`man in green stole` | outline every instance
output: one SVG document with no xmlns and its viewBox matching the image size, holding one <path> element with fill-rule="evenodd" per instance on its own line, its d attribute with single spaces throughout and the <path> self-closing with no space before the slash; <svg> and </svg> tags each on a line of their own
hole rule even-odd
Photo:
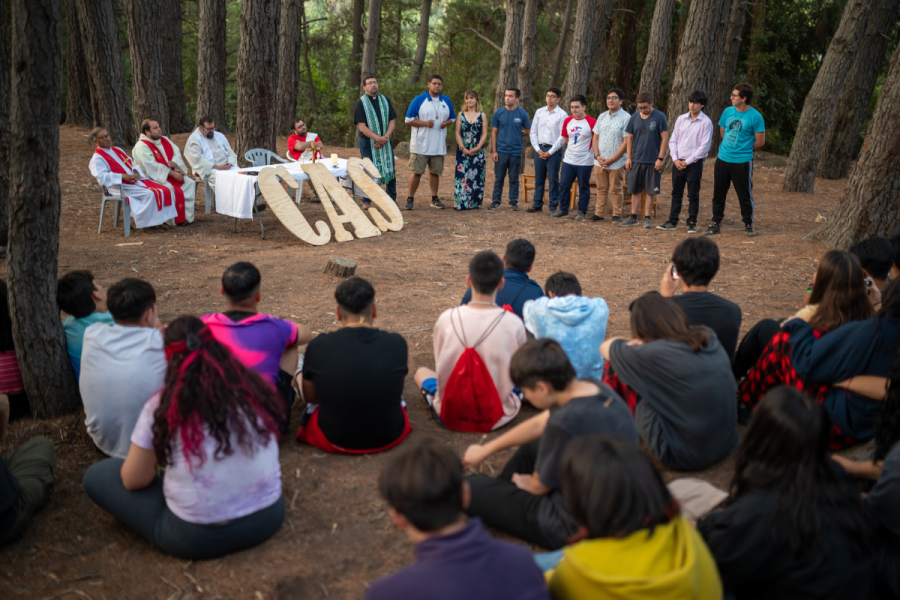
<svg viewBox="0 0 900 600">
<path fill-rule="evenodd" d="M 382 175 L 381 182 L 386 184 L 386 193 L 396 202 L 396 181 L 393 150 L 390 139 L 395 127 L 396 114 L 389 100 L 378 92 L 378 83 L 376 77 L 366 77 L 364 81 L 365 94 L 357 101 L 354 110 L 354 120 L 359 130 L 358 145 L 362 159 L 369 157 Z M 364 202 L 363 208 L 367 208 L 368 202 Z"/>
</svg>

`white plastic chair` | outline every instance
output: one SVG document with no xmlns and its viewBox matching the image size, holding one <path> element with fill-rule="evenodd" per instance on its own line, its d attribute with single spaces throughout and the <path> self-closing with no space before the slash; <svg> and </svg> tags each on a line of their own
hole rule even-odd
<svg viewBox="0 0 900 600">
<path fill-rule="evenodd" d="M 102 192 L 101 210 L 98 230 L 98 234 L 101 233 L 105 209 L 106 201 L 112 201 L 114 205 L 114 229 L 117 228 L 119 209 L 119 204 L 123 204 L 124 236 L 130 237 L 131 221 L 130 205 L 125 200 L 121 186 L 120 185 L 118 195 L 111 194 L 105 186 L 101 186 Z"/>
<path fill-rule="evenodd" d="M 288 162 L 273 152 L 261 148 L 257 148 L 246 151 L 244 155 L 244 159 L 251 163 L 255 167 L 272 165 L 273 164 L 282 164 Z"/>
</svg>

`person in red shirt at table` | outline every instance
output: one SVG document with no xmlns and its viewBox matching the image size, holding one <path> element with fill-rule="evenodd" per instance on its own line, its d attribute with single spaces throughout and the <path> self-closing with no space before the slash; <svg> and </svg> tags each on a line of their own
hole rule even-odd
<svg viewBox="0 0 900 600">
<path fill-rule="evenodd" d="M 313 155 L 312 144 L 315 142 L 317 146 L 321 146 L 321 141 L 318 135 L 307 131 L 307 127 L 304 121 L 300 119 L 294 119 L 291 126 L 292 135 L 288 137 L 287 143 L 289 156 L 296 160 L 313 160 Z M 316 150 L 316 158 L 322 158 L 321 152 Z"/>
</svg>

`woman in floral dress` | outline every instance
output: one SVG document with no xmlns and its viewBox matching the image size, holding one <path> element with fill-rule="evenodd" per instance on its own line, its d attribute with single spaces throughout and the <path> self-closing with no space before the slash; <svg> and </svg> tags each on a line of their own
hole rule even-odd
<svg viewBox="0 0 900 600">
<path fill-rule="evenodd" d="M 454 194 L 455 210 L 481 209 L 484 193 L 486 161 L 484 147 L 487 136 L 484 113 L 477 92 L 468 89 L 464 95 L 463 110 L 456 121 L 456 135 L 457 147 Z"/>
</svg>

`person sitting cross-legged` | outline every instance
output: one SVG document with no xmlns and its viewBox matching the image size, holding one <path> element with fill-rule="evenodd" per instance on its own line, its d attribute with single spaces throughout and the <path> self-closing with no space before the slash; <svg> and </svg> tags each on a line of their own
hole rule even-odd
<svg viewBox="0 0 900 600">
<path fill-rule="evenodd" d="M 472 492 L 467 514 L 481 518 L 486 524 L 538 546 L 553 550 L 564 546 L 580 528 L 567 509 L 561 495 L 560 460 L 571 440 L 586 434 L 606 433 L 618 436 L 638 447 L 638 436 L 634 421 L 624 401 L 612 390 L 600 382 L 576 379 L 574 369 L 562 348 L 555 340 L 542 339 L 528 341 L 514 356 L 510 368 L 512 379 L 530 402 L 542 412 L 483 445 L 477 444 L 468 447 L 463 458 L 464 467 L 474 468 L 499 451 L 518 446 L 517 450 L 497 478 L 481 474 L 467 477 Z"/>
<path fill-rule="evenodd" d="M 281 402 L 270 385 L 256 373 L 242 365 L 196 316 L 181 316 L 167 327 L 164 335 L 168 360 L 165 386 L 146 402 L 135 425 L 127 458 L 110 458 L 94 464 L 86 470 L 82 483 L 90 499 L 163 552 L 184 559 L 195 560 L 216 558 L 258 545 L 275 534 L 284 520 L 285 512 L 278 444 L 285 417 Z"/>
<path fill-rule="evenodd" d="M 123 458 L 127 455 L 132 432 L 139 415 L 147 400 L 164 385 L 166 362 L 162 337 L 158 328 L 155 290 L 148 282 L 134 278 L 127 278 L 112 285 L 108 292 L 107 304 L 114 320 L 114 324 L 96 323 L 87 327 L 84 333 L 79 385 L 85 413 L 87 430 L 97 448 L 108 456 Z"/>
<path fill-rule="evenodd" d="M 427 439 L 419 441 L 404 449 L 385 466 L 379 478 L 379 491 L 387 502 L 392 521 L 416 546 L 417 562 L 368 586 L 364 600 L 385 600 L 408 599 L 429 600 L 550 600 L 542 577 L 528 549 L 523 546 L 496 540 L 488 533 L 478 519 L 467 519 L 463 511 L 468 504 L 470 492 L 458 457 L 444 444 Z"/>
<path fill-rule="evenodd" d="M 603 298 L 590 298 L 582 296 L 581 284 L 572 273 L 558 272 L 546 279 L 545 288 L 547 296 L 526 302 L 523 311 L 526 328 L 537 338 L 552 338 L 560 343 L 575 368 L 578 377 L 600 379 L 603 373 L 603 358 L 598 348 L 605 338 L 609 314 L 609 307 Z"/>
<path fill-rule="evenodd" d="M 62 321 L 64 331 L 66 335 L 67 351 L 76 376 L 80 376 L 80 368 L 84 334 L 87 327 L 96 323 L 113 324 L 114 320 L 107 308 L 107 293 L 96 281 L 92 273 L 86 270 L 75 270 L 68 273 L 58 280 L 57 301 L 60 309 L 70 315 Z"/>
<path fill-rule="evenodd" d="M 466 283 L 471 292 L 471 299 L 467 304 L 444 311 L 434 324 L 433 340 L 436 371 L 420 366 L 415 375 L 415 381 L 429 405 L 445 426 L 456 431 L 485 432 L 501 427 L 516 417 L 521 407 L 521 399 L 515 390 L 509 375 L 509 365 L 514 351 L 526 341 L 526 333 L 522 321 L 496 304 L 497 292 L 504 287 L 503 263 L 493 251 L 481 251 L 470 260 Z"/>
<path fill-rule="evenodd" d="M 372 325 L 377 315 L 374 289 L 370 283 L 358 277 L 352 277 L 341 283 L 335 291 L 336 306 L 335 313 L 342 326 L 340 330 L 320 335 L 311 341 L 306 351 L 303 365 L 302 392 L 307 404 L 303 425 L 297 433 L 297 439 L 328 452 L 351 454 L 374 453 L 392 448 L 404 440 L 412 430 L 402 396 L 405 377 L 408 372 L 407 360 L 408 354 L 407 343 L 400 334 L 379 330 Z M 347 364 L 353 365 L 353 377 L 347 377 Z"/>
</svg>

